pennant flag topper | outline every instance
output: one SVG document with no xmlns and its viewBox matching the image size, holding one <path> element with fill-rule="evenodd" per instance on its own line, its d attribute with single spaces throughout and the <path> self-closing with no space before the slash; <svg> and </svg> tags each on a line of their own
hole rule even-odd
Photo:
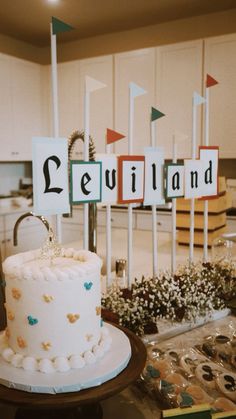
<svg viewBox="0 0 236 419">
<path fill-rule="evenodd" d="M 56 35 L 57 33 L 69 31 L 75 28 L 54 17 L 52 17 L 52 31 L 53 35 Z"/>
<path fill-rule="evenodd" d="M 85 77 L 86 91 L 88 92 L 92 92 L 102 88 L 106 87 L 106 84 L 103 83 L 95 79 L 90 77 L 91 76 L 87 76 Z"/>
<path fill-rule="evenodd" d="M 129 88 L 131 92 L 131 97 L 134 98 L 147 93 L 143 88 L 132 82 L 129 83 Z"/>
<path fill-rule="evenodd" d="M 115 142 L 121 139 L 125 138 L 125 135 L 119 133 L 113 130 L 107 128 L 107 132 L 106 136 L 107 144 L 110 144 Z"/>
<path fill-rule="evenodd" d="M 218 82 L 218 81 L 213 78 L 213 77 L 208 74 L 207 73 L 206 82 L 206 87 L 208 88 L 213 86 L 219 83 Z"/>
<path fill-rule="evenodd" d="M 199 95 L 198 93 L 194 92 L 193 97 L 193 104 L 197 106 L 198 105 L 202 104 L 206 102 L 205 98 Z"/>
<path fill-rule="evenodd" d="M 151 110 L 151 120 L 152 122 L 166 115 L 164 114 L 158 110 L 152 107 Z"/>
</svg>

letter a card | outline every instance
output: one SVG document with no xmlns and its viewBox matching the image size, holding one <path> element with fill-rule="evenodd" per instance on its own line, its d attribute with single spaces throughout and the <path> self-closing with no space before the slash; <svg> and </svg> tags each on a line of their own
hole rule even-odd
<svg viewBox="0 0 236 419">
<path fill-rule="evenodd" d="M 168 199 L 183 197 L 184 195 L 184 165 L 180 164 L 171 163 L 165 165 L 166 179 L 166 186 L 165 190 L 166 198 L 170 198 Z"/>
<path fill-rule="evenodd" d="M 71 161 L 70 166 L 70 187 L 71 203 L 76 204 L 95 202 L 101 202 L 101 171 L 102 163 L 93 161 L 81 161 L 77 160 L 75 161 Z"/>
<path fill-rule="evenodd" d="M 37 215 L 52 215 L 68 213 L 70 209 L 69 204 L 68 170 L 68 146 L 66 138 L 35 137 L 32 139 L 33 161 L 33 187 L 34 209 L 34 213 Z"/>
</svg>

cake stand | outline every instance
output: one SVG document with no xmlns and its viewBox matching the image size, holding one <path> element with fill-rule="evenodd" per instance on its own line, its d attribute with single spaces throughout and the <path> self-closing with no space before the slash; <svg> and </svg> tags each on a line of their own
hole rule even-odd
<svg viewBox="0 0 236 419">
<path fill-rule="evenodd" d="M 15 419 L 101 419 L 103 415 L 101 406 L 99 402 L 120 392 L 138 378 L 144 367 L 146 359 L 146 348 L 142 341 L 135 335 L 127 329 L 113 325 L 123 332 L 128 337 L 131 348 L 131 356 L 128 364 L 125 369 L 116 376 L 100 385 L 82 390 L 64 393 L 48 394 L 33 393 L 9 388 L 0 384 L 0 402 L 13 406 L 17 408 Z"/>
</svg>

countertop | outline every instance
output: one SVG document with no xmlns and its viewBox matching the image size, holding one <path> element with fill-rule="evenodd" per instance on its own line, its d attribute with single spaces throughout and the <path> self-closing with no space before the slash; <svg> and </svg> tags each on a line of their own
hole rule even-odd
<svg viewBox="0 0 236 419">
<path fill-rule="evenodd" d="M 133 229 L 133 277 L 141 278 L 142 275 L 148 276 L 152 275 L 152 232 L 144 230 L 137 230 Z M 157 232 L 158 250 L 158 270 L 163 270 L 170 269 L 171 265 L 171 234 L 164 232 Z M 127 259 L 127 230 L 122 228 L 118 229 L 117 228 L 112 230 L 112 245 L 111 249 L 112 257 L 112 266 L 115 270 L 115 263 L 116 259 Z M 106 265 L 106 234 L 105 229 L 100 228 L 97 235 L 97 253 L 104 261 L 104 265 Z M 176 260 L 177 264 L 186 264 L 189 256 L 189 246 L 179 246 L 177 243 L 176 248 Z M 82 234 L 78 241 L 73 242 L 66 244 L 66 247 L 72 247 L 81 249 L 83 245 L 83 239 Z M 201 259 L 203 255 L 203 249 L 195 248 L 194 251 L 194 261 Z"/>
</svg>

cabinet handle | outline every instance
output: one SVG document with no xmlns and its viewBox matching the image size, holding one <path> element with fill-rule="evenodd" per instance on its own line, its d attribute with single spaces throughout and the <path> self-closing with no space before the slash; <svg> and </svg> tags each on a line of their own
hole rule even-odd
<svg viewBox="0 0 236 419">
<path fill-rule="evenodd" d="M 19 155 L 19 152 L 17 151 L 13 151 L 12 150 L 11 155 Z"/>
<path fill-rule="evenodd" d="M 7 239 L 7 241 L 6 239 L 7 243 L 11 242 L 11 239 Z"/>
<path fill-rule="evenodd" d="M 158 221 L 160 222 L 157 222 L 157 225 L 160 226 L 162 225 L 162 222 Z"/>
<path fill-rule="evenodd" d="M 114 220 L 115 219 L 111 218 L 111 222 L 114 222 Z"/>
</svg>

